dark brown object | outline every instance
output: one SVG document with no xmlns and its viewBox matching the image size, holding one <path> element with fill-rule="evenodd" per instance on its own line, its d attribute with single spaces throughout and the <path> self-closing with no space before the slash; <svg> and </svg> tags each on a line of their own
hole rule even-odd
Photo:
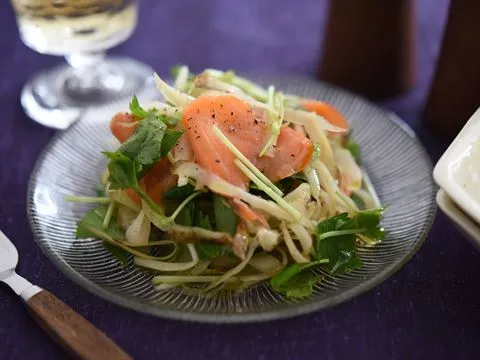
<svg viewBox="0 0 480 360">
<path fill-rule="evenodd" d="M 412 0 L 331 0 L 330 5 L 326 33 L 321 63 L 318 73 L 320 79 L 353 91 L 372 99 L 377 99 L 392 96 L 410 89 L 414 82 L 414 14 Z"/>
<path fill-rule="evenodd" d="M 448 21 L 445 31 L 441 52 L 438 62 L 435 76 L 431 86 L 430 93 L 424 115 L 426 123 L 432 132 L 449 137 L 455 137 L 466 122 L 480 105 L 480 45 L 478 39 L 480 35 L 480 1 L 458 0 L 452 0 L 450 7 Z"/>
<path fill-rule="evenodd" d="M 132 358 L 121 349 L 110 339 L 105 334 L 101 332 L 85 319 L 75 312 L 68 306 L 48 291 L 43 290 L 31 298 L 26 303 L 34 318 L 52 337 L 56 341 L 68 350 L 76 357 L 82 359 L 107 359 L 124 360 Z"/>
</svg>

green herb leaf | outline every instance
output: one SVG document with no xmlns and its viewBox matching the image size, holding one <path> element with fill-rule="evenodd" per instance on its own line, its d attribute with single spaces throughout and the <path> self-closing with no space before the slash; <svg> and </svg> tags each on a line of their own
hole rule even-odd
<svg viewBox="0 0 480 360">
<path fill-rule="evenodd" d="M 239 219 L 231 207 L 226 204 L 224 198 L 221 196 L 214 194 L 213 201 L 215 220 L 216 230 L 234 235 L 236 232 Z"/>
<path fill-rule="evenodd" d="M 342 274 L 362 266 L 362 261 L 356 256 L 356 238 L 358 233 L 375 239 L 382 240 L 385 235 L 384 230 L 381 226 L 380 222 L 383 215 L 383 208 L 378 209 L 364 210 L 360 211 L 351 219 L 346 212 L 330 218 L 318 224 L 317 229 L 316 257 L 330 259 L 327 267 L 332 274 Z"/>
<path fill-rule="evenodd" d="M 128 252 L 121 248 L 113 245 L 105 241 L 103 241 L 103 245 L 107 251 L 109 251 L 114 257 L 118 259 L 118 261 L 124 265 L 128 265 Z"/>
<path fill-rule="evenodd" d="M 355 247 L 356 239 L 355 235 L 343 235 L 341 236 L 331 237 L 317 242 L 317 256 L 324 258 L 328 258 L 329 262 L 326 266 L 332 274 L 343 274 L 361 266 L 361 261 L 356 256 Z"/>
<path fill-rule="evenodd" d="M 171 67 L 170 72 L 171 75 L 174 79 L 178 76 L 180 69 L 183 65 L 181 64 L 177 64 Z"/>
<path fill-rule="evenodd" d="M 149 112 L 142 108 L 139 103 L 137 97 L 134 95 L 129 105 L 130 112 L 135 116 L 140 119 L 143 119 L 149 116 Z"/>
<path fill-rule="evenodd" d="M 99 237 L 104 238 L 109 238 L 115 240 L 120 240 L 124 239 L 124 234 L 122 230 L 117 227 L 115 221 L 111 221 L 108 228 L 103 228 L 103 221 L 105 217 L 107 210 L 108 206 L 101 206 L 88 212 L 78 224 L 77 228 L 76 237 L 80 239 L 81 238 Z"/>
<path fill-rule="evenodd" d="M 103 184 L 97 184 L 95 188 L 96 196 L 99 197 L 104 197 L 105 195 L 105 188 Z"/>
<path fill-rule="evenodd" d="M 112 188 L 138 188 L 137 174 L 141 171 L 141 166 L 134 161 L 129 158 L 121 153 L 117 152 L 103 152 L 110 160 L 108 166 L 110 179 Z"/>
<path fill-rule="evenodd" d="M 195 204 L 192 202 L 190 202 L 182 209 L 175 219 L 176 224 L 192 227 L 194 222 L 195 208 Z"/>
<path fill-rule="evenodd" d="M 359 164 L 361 163 L 361 153 L 360 146 L 349 137 L 348 141 L 346 145 L 347 150 L 349 150 L 356 162 Z"/>
<path fill-rule="evenodd" d="M 201 259 L 209 260 L 220 257 L 226 255 L 228 251 L 228 247 L 218 244 L 206 242 L 203 242 L 196 244 L 196 247 L 198 255 Z M 211 230 L 213 229 L 208 215 L 204 215 L 201 210 L 197 210 L 195 214 L 195 218 L 194 225 L 206 229 Z"/>
<path fill-rule="evenodd" d="M 152 165 L 162 157 L 162 144 L 166 129 L 166 125 L 162 122 L 158 121 L 155 119 L 149 118 L 141 122 L 135 132 L 125 143 L 121 145 L 117 152 L 122 154 L 141 165 L 143 167 L 147 167 Z"/>
<path fill-rule="evenodd" d="M 285 295 L 289 298 L 295 298 L 309 296 L 312 292 L 312 285 L 316 282 L 320 280 L 320 276 L 315 275 L 306 270 L 312 267 L 327 262 L 324 260 L 318 260 L 305 264 L 295 263 L 289 266 L 274 276 L 272 278 L 270 283 L 274 291 Z"/>
<path fill-rule="evenodd" d="M 189 184 L 179 187 L 178 186 L 173 188 L 166 192 L 163 196 L 166 200 L 167 199 L 186 198 L 187 197 L 195 192 L 195 189 L 193 185 Z"/>
<path fill-rule="evenodd" d="M 228 254 L 228 247 L 221 245 L 213 243 L 203 242 L 196 244 L 196 247 L 199 258 L 203 259 L 204 260 L 211 260 Z"/>
<path fill-rule="evenodd" d="M 161 148 L 161 157 L 162 157 L 166 156 L 176 143 L 177 141 L 183 133 L 182 131 L 178 131 L 167 129 L 165 132 Z"/>
<path fill-rule="evenodd" d="M 365 204 L 363 200 L 355 193 L 352 193 L 350 197 L 352 199 L 359 209 L 363 209 L 365 208 Z"/>
<path fill-rule="evenodd" d="M 340 229 L 340 227 L 346 223 L 351 220 L 348 215 L 348 213 L 341 213 L 341 214 L 331 217 L 319 223 L 317 227 L 317 234 L 319 234 L 334 231 Z"/>
<path fill-rule="evenodd" d="M 311 296 L 313 292 L 313 285 L 318 282 L 323 278 L 310 272 L 304 272 L 297 275 L 291 283 L 281 292 L 284 292 L 287 298 L 302 298 Z"/>
<path fill-rule="evenodd" d="M 195 213 L 194 227 L 195 226 L 200 227 L 208 230 L 212 230 L 213 228 L 212 226 L 208 215 L 204 215 L 202 211 L 201 210 L 197 210 Z"/>
<path fill-rule="evenodd" d="M 109 164 L 110 178 L 114 188 L 123 188 L 130 187 L 135 189 L 138 187 L 137 180 L 145 171 L 168 153 L 181 135 L 183 133 L 176 131 L 168 130 L 165 124 L 153 118 L 149 118 L 142 121 L 133 135 L 115 152 L 103 152 L 110 160 Z"/>
</svg>

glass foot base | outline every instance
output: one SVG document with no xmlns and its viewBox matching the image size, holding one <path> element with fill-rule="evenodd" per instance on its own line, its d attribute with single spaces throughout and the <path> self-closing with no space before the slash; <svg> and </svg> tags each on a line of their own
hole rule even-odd
<svg viewBox="0 0 480 360">
<path fill-rule="evenodd" d="M 27 115 L 35 121 L 46 126 L 59 129 L 65 129 L 78 119 L 83 110 L 88 107 L 103 105 L 112 101 L 130 97 L 141 92 L 151 85 L 153 69 L 146 65 L 129 58 L 107 57 L 95 70 L 95 74 L 86 81 L 75 74 L 75 70 L 67 64 L 40 72 L 24 86 L 21 96 L 21 103 Z"/>
</svg>

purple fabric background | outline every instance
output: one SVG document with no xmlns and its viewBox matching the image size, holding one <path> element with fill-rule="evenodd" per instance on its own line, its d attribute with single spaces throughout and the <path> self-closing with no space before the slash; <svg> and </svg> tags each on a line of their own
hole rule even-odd
<svg viewBox="0 0 480 360">
<path fill-rule="evenodd" d="M 57 64 L 61 59 L 37 54 L 23 46 L 19 39 L 9 1 L 0 1 L 1 44 L 0 67 L 0 228 L 13 239 L 20 253 L 19 273 L 41 286 L 50 290 L 111 337 L 135 358 L 195 359 L 314 359 L 426 359 L 480 359 L 480 256 L 440 212 L 427 241 L 418 253 L 403 269 L 373 290 L 337 307 L 299 318 L 262 324 L 231 326 L 202 325 L 170 321 L 139 314 L 109 303 L 91 294 L 62 275 L 41 253 L 33 241 L 25 213 L 27 181 L 38 154 L 54 132 L 31 121 L 24 115 L 19 103 L 21 85 L 38 70 Z M 302 0 L 290 3 L 271 0 L 225 1 L 151 1 L 143 0 L 138 28 L 131 40 L 111 52 L 131 56 L 150 64 L 159 72 L 165 74 L 170 66 L 178 62 L 189 63 L 195 71 L 205 67 L 235 68 L 242 71 L 263 71 L 313 74 L 316 65 L 326 6 L 324 1 Z M 420 116 L 437 53 L 448 2 L 444 0 L 422 0 L 418 3 L 418 81 L 416 89 L 409 94 L 381 103 L 398 114 L 413 126 L 435 162 L 448 143 L 432 136 L 420 126 Z M 6 288 L 0 286 L 0 359 L 43 359 L 64 358 L 64 354 L 30 319 L 19 299 Z"/>
</svg>

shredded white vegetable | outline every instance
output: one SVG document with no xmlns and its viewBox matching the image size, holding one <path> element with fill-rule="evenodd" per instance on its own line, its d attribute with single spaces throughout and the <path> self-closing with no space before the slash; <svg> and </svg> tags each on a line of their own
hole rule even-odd
<svg viewBox="0 0 480 360">
<path fill-rule="evenodd" d="M 175 88 L 180 91 L 186 91 L 187 84 L 189 75 L 189 70 L 187 66 L 181 66 L 179 69 L 178 74 L 175 80 L 174 85 Z"/>
<path fill-rule="evenodd" d="M 154 79 L 157 87 L 160 92 L 166 101 L 180 109 L 182 109 L 192 102 L 194 98 L 174 88 L 169 85 L 164 81 L 154 72 Z"/>
<path fill-rule="evenodd" d="M 312 237 L 308 231 L 302 226 L 299 224 L 289 224 L 288 227 L 291 231 L 292 230 L 295 235 L 296 239 L 298 239 L 301 245 L 303 250 L 302 254 L 307 257 L 308 257 L 311 252 L 312 252 L 313 246 L 313 242 Z"/>
<path fill-rule="evenodd" d="M 182 271 L 187 270 L 193 267 L 197 264 L 199 260 L 195 245 L 191 244 L 187 244 L 187 247 L 190 253 L 192 260 L 188 262 L 177 263 L 175 262 L 168 262 L 137 257 L 133 258 L 136 265 L 155 270 L 168 272 L 175 271 Z"/>
<path fill-rule="evenodd" d="M 288 230 L 284 223 L 279 224 L 280 231 L 281 230 L 283 235 L 284 241 L 291 256 L 295 262 L 300 263 L 308 263 L 310 260 L 299 251 L 290 235 Z"/>
<path fill-rule="evenodd" d="M 144 245 L 148 244 L 148 242 L 150 235 L 150 227 L 151 222 L 145 214 L 143 210 L 137 215 L 136 219 L 130 224 L 125 233 L 125 236 L 128 242 L 133 245 Z"/>
</svg>

